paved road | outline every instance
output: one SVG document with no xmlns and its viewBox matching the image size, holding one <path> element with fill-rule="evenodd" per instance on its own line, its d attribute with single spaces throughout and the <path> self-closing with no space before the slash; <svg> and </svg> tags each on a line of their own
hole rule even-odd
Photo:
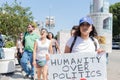
<svg viewBox="0 0 120 80">
<path fill-rule="evenodd" d="M 109 62 L 107 66 L 107 68 L 108 80 L 120 80 L 120 50 L 113 50 L 112 53 L 109 54 Z M 1 77 L 0 80 L 26 80 L 28 79 L 23 79 L 23 75 L 26 73 L 22 72 L 21 73 L 21 69 L 20 66 L 16 66 L 16 70 L 14 74 L 9 74 L 0 76 Z"/>
<path fill-rule="evenodd" d="M 109 63 L 107 67 L 108 76 L 108 80 L 120 80 L 120 50 L 113 50 L 111 54 L 109 54 Z"/>
</svg>

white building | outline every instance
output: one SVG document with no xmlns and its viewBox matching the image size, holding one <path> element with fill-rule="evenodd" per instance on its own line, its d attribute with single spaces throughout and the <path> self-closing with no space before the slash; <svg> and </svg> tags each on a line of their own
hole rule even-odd
<svg viewBox="0 0 120 80">
<path fill-rule="evenodd" d="M 89 16 L 93 19 L 94 25 L 95 26 L 99 36 L 99 39 L 101 47 L 105 49 L 107 51 L 105 52 L 111 53 L 112 51 L 112 15 L 113 14 L 109 13 L 109 4 L 108 0 L 93 0 L 93 4 L 90 5 L 90 14 L 87 16 Z"/>
</svg>

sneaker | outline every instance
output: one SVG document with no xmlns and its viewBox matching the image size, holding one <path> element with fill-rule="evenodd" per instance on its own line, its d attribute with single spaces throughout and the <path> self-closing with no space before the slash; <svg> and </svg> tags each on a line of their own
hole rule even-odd
<svg viewBox="0 0 120 80">
<path fill-rule="evenodd" d="M 30 79 L 33 80 L 34 80 L 34 79 L 33 75 Z"/>
<path fill-rule="evenodd" d="M 24 79 L 28 79 L 29 77 L 29 75 L 25 75 L 24 78 Z"/>
</svg>

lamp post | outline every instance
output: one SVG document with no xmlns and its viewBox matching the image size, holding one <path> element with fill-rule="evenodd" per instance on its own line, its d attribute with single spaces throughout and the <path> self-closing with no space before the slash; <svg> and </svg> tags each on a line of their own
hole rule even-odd
<svg viewBox="0 0 120 80">
<path fill-rule="evenodd" d="M 45 25 L 49 30 L 53 28 L 54 26 L 55 28 L 55 18 L 52 16 L 47 16 L 46 18 Z"/>
</svg>

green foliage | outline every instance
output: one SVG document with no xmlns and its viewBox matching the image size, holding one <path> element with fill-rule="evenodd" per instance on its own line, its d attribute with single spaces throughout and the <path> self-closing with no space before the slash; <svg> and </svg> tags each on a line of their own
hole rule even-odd
<svg viewBox="0 0 120 80">
<path fill-rule="evenodd" d="M 16 45 L 15 44 L 13 41 L 7 41 L 5 44 L 5 48 L 10 48 Z"/>
<path fill-rule="evenodd" d="M 117 3 L 116 3 L 110 6 L 110 10 L 109 8 L 110 11 L 113 15 L 113 37 L 119 34 L 120 34 L 120 2 L 119 2 Z"/>
<path fill-rule="evenodd" d="M 11 4 L 11 5 L 7 3 L 3 4 L 2 8 L 1 6 L 0 9 L 0 30 L 2 33 L 3 34 L 7 36 L 8 36 L 12 37 L 14 41 L 15 41 L 18 35 L 18 33 L 23 32 L 25 32 L 27 27 L 26 27 L 29 23 L 33 22 L 33 19 L 32 12 L 31 12 L 29 7 L 26 8 L 21 6 L 21 4 L 19 4 L 15 1 L 17 0 L 15 0 L 14 3 Z"/>
</svg>

